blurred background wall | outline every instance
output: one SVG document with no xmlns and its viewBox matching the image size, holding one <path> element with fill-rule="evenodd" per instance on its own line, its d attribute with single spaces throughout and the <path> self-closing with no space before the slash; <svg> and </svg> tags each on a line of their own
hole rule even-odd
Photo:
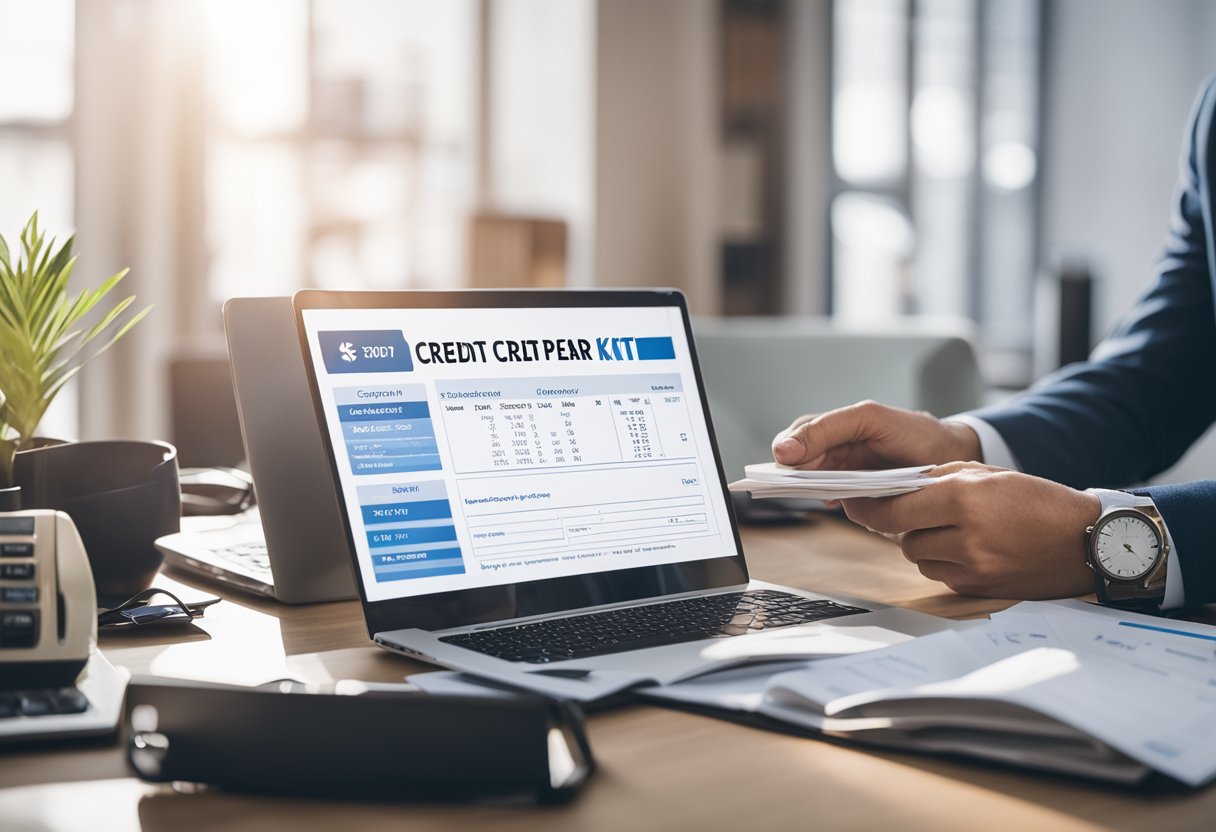
<svg viewBox="0 0 1216 832">
<path fill-rule="evenodd" d="M 222 352 L 221 302 L 236 294 L 287 294 L 300 287 L 436 288 L 466 286 L 677 286 L 700 315 L 818 315 L 876 327 L 907 317 L 947 317 L 972 323 L 993 389 L 1018 389 L 1060 362 L 1060 274 L 1092 288 L 1091 312 L 1065 322 L 1086 344 L 1100 338 L 1147 280 L 1163 235 L 1186 114 L 1202 80 L 1215 70 L 1216 6 L 1203 0 L 364 0 L 0 0 L 0 232 L 11 240 L 33 209 L 55 233 L 78 233 L 82 277 L 94 280 L 129 264 L 128 287 L 157 311 L 64 397 L 47 431 L 87 437 L 167 435 L 169 415 L 167 363 L 176 356 Z"/>
</svg>

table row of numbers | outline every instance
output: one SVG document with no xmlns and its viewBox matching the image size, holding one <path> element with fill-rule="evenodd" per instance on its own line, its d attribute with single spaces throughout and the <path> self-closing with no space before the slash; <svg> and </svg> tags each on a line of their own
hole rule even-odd
<svg viewBox="0 0 1216 832">
<path fill-rule="evenodd" d="M 584 465 L 687 457 L 693 455 L 691 429 L 683 392 L 667 394 L 617 394 L 554 399 L 516 400 L 440 406 L 456 473 L 550 466 Z"/>
</svg>

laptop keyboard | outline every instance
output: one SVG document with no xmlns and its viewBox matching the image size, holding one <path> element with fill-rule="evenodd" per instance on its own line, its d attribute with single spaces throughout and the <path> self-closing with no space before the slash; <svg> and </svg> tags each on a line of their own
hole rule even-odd
<svg viewBox="0 0 1216 832">
<path fill-rule="evenodd" d="M 266 545 L 264 541 L 249 542 L 225 546 L 216 546 L 210 550 L 216 559 L 226 564 L 265 575 L 268 581 L 271 574 L 270 564 Z"/>
<path fill-rule="evenodd" d="M 536 664 L 577 659 L 704 639 L 728 637 L 867 612 L 871 610 L 843 605 L 824 599 L 811 599 L 775 590 L 755 590 L 695 597 L 546 620 L 442 637 L 439 641 L 505 660 Z"/>
</svg>

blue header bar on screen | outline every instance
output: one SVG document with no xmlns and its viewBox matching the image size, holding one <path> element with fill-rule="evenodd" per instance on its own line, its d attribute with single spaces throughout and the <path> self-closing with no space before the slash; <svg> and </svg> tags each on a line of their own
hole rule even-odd
<svg viewBox="0 0 1216 832">
<path fill-rule="evenodd" d="M 342 330 L 338 331 L 319 331 L 317 335 L 319 345 L 327 372 L 331 374 L 409 372 L 413 370 L 413 360 L 403 334 L 400 330 Z"/>
</svg>

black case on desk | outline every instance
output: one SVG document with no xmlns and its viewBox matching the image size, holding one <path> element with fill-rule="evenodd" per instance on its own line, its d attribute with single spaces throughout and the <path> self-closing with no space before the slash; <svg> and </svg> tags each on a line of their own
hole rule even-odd
<svg viewBox="0 0 1216 832">
<path fill-rule="evenodd" d="M 595 768 L 578 706 L 530 697 L 494 698 L 370 692 L 357 695 L 294 693 L 143 677 L 132 681 L 127 694 L 128 722 L 131 726 L 127 757 L 140 778 L 150 781 L 202 783 L 232 791 L 324 797 L 406 800 L 470 799 L 520 796 L 558 803 L 574 795 Z"/>
</svg>

